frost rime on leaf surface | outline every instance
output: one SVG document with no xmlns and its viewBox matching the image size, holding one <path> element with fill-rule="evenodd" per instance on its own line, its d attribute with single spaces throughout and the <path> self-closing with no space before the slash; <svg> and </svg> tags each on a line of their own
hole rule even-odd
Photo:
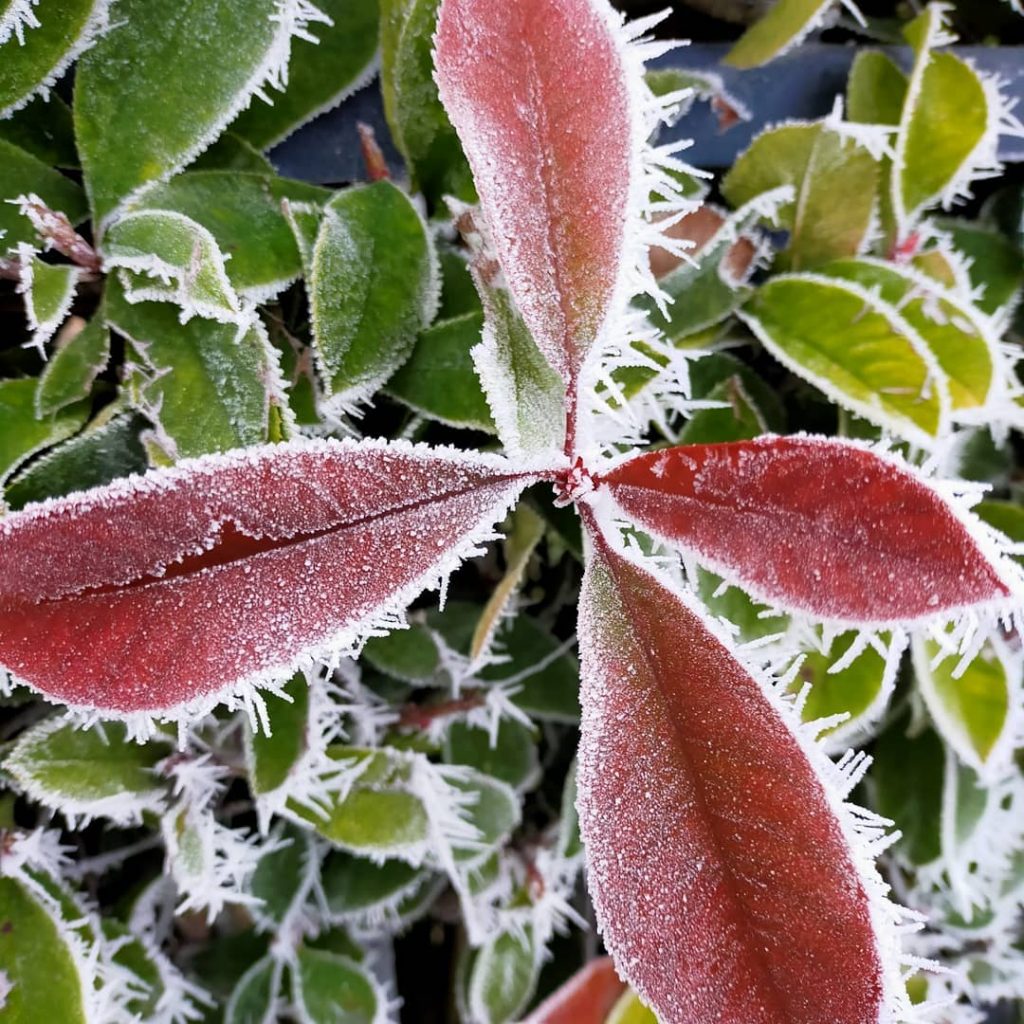
<svg viewBox="0 0 1024 1024">
<path fill-rule="evenodd" d="M 893 959 L 893 912 L 870 856 L 883 834 L 842 802 L 855 778 L 837 770 L 813 743 L 813 730 L 800 733 L 771 686 L 748 673 L 690 604 L 637 564 L 613 550 L 605 538 L 593 535 L 580 605 L 583 723 L 579 767 L 579 822 L 587 850 L 590 885 L 606 944 L 643 999 L 668 1023 L 689 1024 L 714 1020 L 737 1024 L 878 1024 L 902 1008 L 902 980 Z"/>
<path fill-rule="evenodd" d="M 568 384 L 575 382 L 588 352 L 600 337 L 618 288 L 633 167 L 634 103 L 610 10 L 592 0 L 526 0 L 501 6 L 448 0 L 439 13 L 435 60 L 441 97 L 469 158 L 491 236 L 513 297 L 543 354 Z M 581 98 L 600 96 L 601 103 L 581 102 Z"/>
<path fill-rule="evenodd" d="M 45 502 L 5 518 L 0 529 L 0 662 L 53 700 L 120 713 L 165 711 L 196 700 L 211 704 L 241 683 L 283 677 L 314 653 L 334 657 L 398 614 L 419 591 L 434 584 L 483 538 L 534 474 L 514 470 L 503 459 L 394 443 L 325 442 L 268 446 L 199 459 L 81 494 Z"/>
<path fill-rule="evenodd" d="M 1011 564 L 986 546 L 978 522 L 973 524 L 909 466 L 855 443 L 796 436 L 720 444 L 686 446 L 638 455 L 599 477 L 623 512 L 662 539 L 690 551 L 716 571 L 738 581 L 761 600 L 837 622 L 880 625 L 918 619 L 932 619 L 980 604 L 1009 609 L 1018 578 Z"/>
</svg>

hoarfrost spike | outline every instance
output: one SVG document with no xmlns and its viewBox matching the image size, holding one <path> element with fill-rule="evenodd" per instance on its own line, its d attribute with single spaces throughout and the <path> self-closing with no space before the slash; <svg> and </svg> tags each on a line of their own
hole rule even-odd
<svg viewBox="0 0 1024 1024">
<path fill-rule="evenodd" d="M 0 522 L 0 663 L 49 698 L 80 708 L 98 708 L 109 714 L 203 712 L 222 700 L 287 675 L 314 657 L 337 658 L 394 618 L 423 589 L 434 585 L 486 538 L 522 488 L 539 476 L 497 458 L 403 443 L 328 441 L 271 445 L 203 458 L 27 508 Z"/>
</svg>

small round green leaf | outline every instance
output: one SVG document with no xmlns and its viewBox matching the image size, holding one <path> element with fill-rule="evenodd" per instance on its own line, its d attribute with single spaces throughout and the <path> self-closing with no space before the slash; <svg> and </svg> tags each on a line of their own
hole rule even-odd
<svg viewBox="0 0 1024 1024">
<path fill-rule="evenodd" d="M 341 191 L 326 207 L 314 251 L 309 286 L 315 353 L 325 392 L 343 406 L 368 398 L 409 358 L 420 331 L 430 322 L 436 309 L 439 288 L 436 254 L 425 224 L 408 197 L 388 181 Z"/>
</svg>

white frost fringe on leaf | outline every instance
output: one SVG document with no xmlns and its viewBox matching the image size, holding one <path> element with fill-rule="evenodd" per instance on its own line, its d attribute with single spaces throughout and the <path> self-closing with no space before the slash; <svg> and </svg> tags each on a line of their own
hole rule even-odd
<svg viewBox="0 0 1024 1024">
<path fill-rule="evenodd" d="M 165 802 L 158 788 L 158 780 L 154 776 L 154 791 L 142 794 L 125 790 L 114 795 L 93 799 L 77 798 L 55 792 L 41 783 L 37 773 L 25 759 L 35 745 L 44 743 L 51 734 L 67 727 L 75 727 L 77 723 L 58 714 L 34 727 L 31 733 L 31 745 L 26 744 L 23 737 L 4 761 L 7 767 L 13 773 L 18 785 L 29 799 L 64 815 L 71 832 L 98 818 L 104 818 L 117 825 L 126 826 L 141 825 L 144 812 L 161 813 L 165 808 Z M 106 740 L 102 723 L 97 723 L 92 727 Z"/>
<path fill-rule="evenodd" d="M 49 915 L 72 957 L 78 978 L 86 1024 L 137 1024 L 139 1018 L 129 1008 L 130 1002 L 149 995 L 147 986 L 132 971 L 115 963 L 114 956 L 120 944 L 104 939 L 99 916 L 80 895 L 64 888 L 61 875 L 70 862 L 67 848 L 61 846 L 58 834 L 44 829 L 36 829 L 28 833 L 14 832 L 0 860 L 0 876 L 15 880 L 22 885 Z M 69 918 L 68 913 L 73 909 L 77 917 Z"/>
<path fill-rule="evenodd" d="M 654 245 L 685 260 L 690 244 L 668 237 L 665 232 L 679 219 L 697 208 L 698 203 L 683 196 L 674 172 L 701 177 L 706 174 L 680 161 L 676 154 L 690 145 L 690 141 L 659 147 L 650 142 L 658 124 L 671 123 L 680 105 L 692 97 L 692 89 L 685 89 L 656 98 L 645 81 L 645 62 L 680 46 L 675 42 L 654 41 L 644 36 L 667 16 L 667 11 L 627 23 L 605 3 L 594 3 L 593 8 L 605 21 L 615 41 L 624 67 L 632 135 L 629 193 L 624 242 L 617 279 L 602 329 L 580 374 L 579 387 L 580 415 L 578 448 L 586 457 L 600 444 L 594 437 L 590 406 L 599 382 L 606 384 L 609 376 L 603 369 L 608 348 L 621 351 L 623 339 L 636 337 L 643 329 L 629 305 L 634 296 L 648 295 L 664 311 L 669 298 L 660 289 L 650 267 L 649 252 Z"/>
<path fill-rule="evenodd" d="M 275 0 L 275 9 L 269 18 L 276 27 L 263 58 L 230 103 L 224 108 L 216 122 L 189 147 L 176 162 L 156 178 L 146 182 L 121 199 L 98 226 L 98 236 L 131 203 L 175 174 L 194 160 L 217 140 L 225 128 L 257 97 L 272 105 L 272 98 L 266 93 L 267 88 L 283 91 L 287 84 L 292 38 L 315 40 L 308 30 L 308 24 L 316 22 L 329 23 L 327 16 L 307 0 Z"/>
<path fill-rule="evenodd" d="M 109 11 L 114 0 L 94 0 L 91 12 L 80 33 L 60 57 L 56 64 L 29 91 L 4 108 L 0 108 L 0 119 L 6 118 L 21 109 L 38 96 L 48 98 L 52 88 L 77 59 L 109 28 Z M 19 43 L 24 44 L 23 29 L 40 27 L 33 8 L 39 0 L 13 0 L 13 4 L 0 17 L 0 47 L 9 41 L 12 33 L 17 36 Z"/>
<path fill-rule="evenodd" d="M 332 681 L 332 671 L 328 666 L 304 669 L 307 682 L 309 705 L 305 736 L 305 751 L 292 767 L 284 783 L 272 791 L 256 795 L 256 808 L 260 831 L 266 835 L 273 818 L 282 814 L 290 800 L 318 815 L 325 815 L 334 800 L 342 800 L 365 769 L 367 763 L 361 762 L 354 765 L 329 757 L 327 751 L 330 746 L 346 738 L 344 715 L 347 709 L 347 692 Z M 271 735 L 264 709 L 255 708 L 259 718 L 250 721 L 246 739 L 247 760 L 251 766 L 253 759 L 251 734 L 261 730 Z M 277 695 L 290 700 L 283 690 Z"/>
<path fill-rule="evenodd" d="M 205 911 L 211 923 L 227 904 L 252 904 L 256 900 L 247 890 L 249 881 L 261 857 L 273 848 L 272 844 L 258 845 L 258 839 L 238 829 L 225 826 L 216 819 L 213 805 L 223 793 L 228 769 L 212 762 L 207 754 L 197 756 L 173 755 L 165 762 L 165 771 L 172 780 L 178 803 L 162 818 L 161 827 L 166 847 L 166 864 L 182 895 L 177 912 Z"/>
<path fill-rule="evenodd" d="M 222 253 L 215 238 L 203 225 L 176 211 L 144 209 L 127 212 L 108 225 L 108 233 L 120 226 L 133 223 L 167 221 L 195 238 L 188 263 L 181 265 L 173 263 L 152 252 L 141 252 L 133 247 L 119 246 L 108 236 L 104 249 L 103 269 L 108 273 L 115 268 L 129 271 L 161 283 L 141 288 L 129 276 L 121 275 L 127 301 L 134 304 L 147 301 L 170 302 L 180 306 L 179 321 L 184 324 L 195 316 L 235 325 L 239 328 L 239 338 L 257 319 L 255 307 L 242 305 L 226 271 L 226 262 L 230 257 Z M 211 274 L 222 301 L 218 303 L 199 293 L 199 279 L 202 274 Z"/>
<path fill-rule="evenodd" d="M 972 197 L 971 186 L 974 181 L 1000 176 L 1004 167 L 998 157 L 998 142 L 1000 135 L 1024 137 L 1024 126 L 1013 113 L 1013 102 L 1008 101 L 1002 91 L 1005 82 L 1000 78 L 978 70 L 970 59 L 964 61 L 978 77 L 986 97 L 986 126 L 982 136 L 938 196 L 928 200 L 914 210 L 905 210 L 901 184 L 906 165 L 907 128 L 919 99 L 925 73 L 932 49 L 956 43 L 957 37 L 948 26 L 948 15 L 954 9 L 949 3 L 931 3 L 926 10 L 930 19 L 923 46 L 929 55 L 917 60 L 909 80 L 901 120 L 897 134 L 891 188 L 891 198 L 899 239 L 906 239 L 915 226 L 926 206 L 937 198 L 945 209 Z"/>
<path fill-rule="evenodd" d="M 25 41 L 25 30 L 31 30 L 40 26 L 35 10 L 40 0 L 11 0 L 0 18 L 0 46 L 4 45 L 13 35 L 17 38 L 19 45 L 23 46 Z"/>
<path fill-rule="evenodd" d="M 646 447 L 651 424 L 665 437 L 674 437 L 672 422 L 678 416 L 687 417 L 700 409 L 722 407 L 722 403 L 691 399 L 689 364 L 709 354 L 705 349 L 676 347 L 639 309 L 630 308 L 623 316 L 619 326 L 619 341 L 606 346 L 596 372 L 596 381 L 589 394 L 592 448 L 605 457 L 612 457 L 625 445 Z M 747 274 L 768 263 L 768 247 L 750 232 L 759 221 L 775 221 L 781 206 L 793 199 L 792 186 L 782 186 L 762 194 L 728 215 L 696 257 L 681 249 L 676 254 L 692 265 L 742 238 L 749 240 L 755 249 Z M 616 374 L 637 367 L 653 374 L 652 378 L 627 397 L 616 381 Z M 730 288 L 736 289 L 746 282 L 726 279 L 723 262 L 718 275 Z"/>
<path fill-rule="evenodd" d="M 787 728 L 820 780 L 824 797 L 841 831 L 867 899 L 879 958 L 883 971 L 883 1007 L 877 1024 L 924 1024 L 932 1021 L 933 1004 L 911 1005 L 906 990 L 905 979 L 927 964 L 904 949 L 904 937 L 922 928 L 921 916 L 891 901 L 890 889 L 877 870 L 876 860 L 899 836 L 891 831 L 892 822 L 849 802 L 849 795 L 871 765 L 867 754 L 850 751 L 836 762 L 828 757 L 819 739 L 822 729 L 835 723 L 830 720 L 805 723 L 800 720 L 799 708 L 789 691 L 790 680 L 773 678 L 761 668 L 741 659 L 728 633 L 716 618 L 709 616 L 696 595 L 674 583 L 639 547 L 615 527 L 614 509 L 602 493 L 591 502 L 605 536 L 622 557 L 653 575 L 699 619 L 713 636 L 734 656 L 758 684 L 767 702 Z"/>
<path fill-rule="evenodd" d="M 46 360 L 45 345 L 54 335 L 69 313 L 74 300 L 80 275 L 79 267 L 66 266 L 67 280 L 66 290 L 58 306 L 49 317 L 41 318 L 34 299 L 35 251 L 31 245 L 23 243 L 17 247 L 17 257 L 20 264 L 19 282 L 16 289 L 24 298 L 24 305 L 29 328 L 32 332 L 31 338 L 22 347 L 35 347 L 41 359 Z"/>
</svg>

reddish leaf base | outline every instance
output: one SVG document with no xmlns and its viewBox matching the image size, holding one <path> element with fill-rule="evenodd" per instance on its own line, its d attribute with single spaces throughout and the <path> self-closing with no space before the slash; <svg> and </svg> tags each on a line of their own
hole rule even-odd
<svg viewBox="0 0 1024 1024">
<path fill-rule="evenodd" d="M 539 1006 L 523 1024 L 603 1024 L 626 987 L 616 973 L 611 958 L 602 957 L 588 964 Z"/>
<path fill-rule="evenodd" d="M 876 1024 L 883 998 L 883 974 L 868 897 L 834 809 L 810 760 L 763 690 L 685 603 L 647 572 L 611 550 L 604 538 L 594 536 L 580 607 L 584 721 L 578 775 L 580 823 L 588 853 L 589 881 L 605 940 L 620 969 L 665 1024 Z"/>
<path fill-rule="evenodd" d="M 1010 589 L 957 516 L 937 494 L 910 471 L 859 446 L 829 439 L 804 437 L 766 437 L 751 441 L 681 447 L 642 454 L 599 478 L 628 518 L 667 542 L 686 549 L 772 604 L 808 612 L 818 618 L 869 625 L 908 621 L 1009 596 Z"/>
</svg>

